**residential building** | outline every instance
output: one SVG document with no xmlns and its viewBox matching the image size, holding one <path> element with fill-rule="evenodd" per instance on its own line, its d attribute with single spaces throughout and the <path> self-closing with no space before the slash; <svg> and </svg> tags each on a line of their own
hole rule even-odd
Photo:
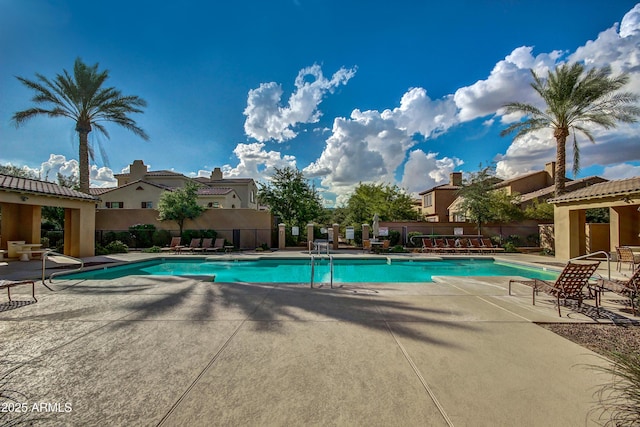
<svg viewBox="0 0 640 427">
<path fill-rule="evenodd" d="M 527 173 L 505 180 L 499 182 L 494 185 L 494 189 L 503 191 L 510 195 L 519 195 L 517 202 L 522 210 L 529 206 L 535 201 L 540 202 L 544 202 L 555 195 L 555 162 L 548 162 L 543 170 Z M 567 192 L 572 191 L 599 183 L 608 181 L 606 179 L 596 176 L 592 176 L 584 178 L 573 180 L 566 177 L 565 186 Z M 457 198 L 448 207 L 450 222 L 465 221 L 464 213 L 459 211 L 462 198 Z"/>
<path fill-rule="evenodd" d="M 190 182 L 198 186 L 198 200 L 201 205 L 208 208 L 223 209 L 258 209 L 257 198 L 257 187 L 253 179 L 223 179 L 221 170 L 217 168 L 213 171 L 210 178 L 190 178 L 182 174 L 167 170 L 149 171 L 147 166 L 140 160 L 135 160 L 130 166 L 130 172 L 115 175 L 118 183 L 118 187 L 106 188 L 94 188 L 90 190 L 91 194 L 100 198 L 99 209 L 156 209 L 161 195 L 164 191 L 172 191 L 177 188 L 182 188 Z"/>
<path fill-rule="evenodd" d="M 421 200 L 421 207 L 420 212 L 428 222 L 447 222 L 449 217 L 448 208 L 457 197 L 457 192 L 462 186 L 462 172 L 454 172 L 450 174 L 450 179 L 449 183 L 440 185 L 419 193 Z"/>
</svg>

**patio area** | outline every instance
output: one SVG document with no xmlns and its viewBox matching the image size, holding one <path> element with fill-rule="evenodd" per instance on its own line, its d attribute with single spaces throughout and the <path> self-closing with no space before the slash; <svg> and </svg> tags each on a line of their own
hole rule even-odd
<svg viewBox="0 0 640 427">
<path fill-rule="evenodd" d="M 0 422 L 33 420 L 35 425 L 373 425 L 546 426 L 597 425 L 595 390 L 609 378 L 587 366 L 606 364 L 598 355 L 541 327 L 533 322 L 622 322 L 635 320 L 617 304 L 604 301 L 606 309 L 596 315 L 592 299 L 578 312 L 563 308 L 563 318 L 559 318 L 551 297 L 541 296 L 533 307 L 529 288 L 515 287 L 515 295 L 507 295 L 508 277 L 439 277 L 434 284 L 361 284 L 309 289 L 308 284 L 264 284 L 203 282 L 193 278 L 140 276 L 107 281 L 54 281 L 53 292 L 38 284 L 37 303 L 29 303 L 30 287 L 14 288 L 12 298 L 25 302 L 7 303 L 6 294 L 0 296 L 1 366 L 0 392 L 12 391 L 17 401 L 27 404 L 28 411 L 0 413 Z M 39 262 L 11 262 L 2 267 L 2 278 L 20 279 L 39 276 Z M 532 256 L 517 255 L 506 259 L 535 262 Z M 111 258 L 116 261 L 145 256 L 130 254 Z"/>
</svg>

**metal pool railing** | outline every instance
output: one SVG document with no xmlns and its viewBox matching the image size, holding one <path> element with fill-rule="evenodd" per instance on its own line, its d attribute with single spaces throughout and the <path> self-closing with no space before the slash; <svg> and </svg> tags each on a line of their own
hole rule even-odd
<svg viewBox="0 0 640 427">
<path fill-rule="evenodd" d="M 333 290 L 334 272 L 334 268 L 333 255 L 329 255 L 330 280 L 330 286 Z M 310 284 L 310 288 L 313 288 L 315 271 L 315 256 L 312 255 L 310 258 L 311 268 Z"/>
<path fill-rule="evenodd" d="M 76 269 L 64 271 L 54 272 L 49 276 L 49 283 L 51 283 L 54 276 L 67 273 L 74 272 L 78 272 L 82 270 L 84 266 L 84 262 L 82 259 L 73 257 L 68 255 L 62 254 L 53 251 L 49 251 L 42 255 L 42 284 L 46 287 L 51 290 L 45 283 L 46 278 L 45 275 L 46 265 L 46 261 L 49 256 L 56 256 L 63 257 L 71 259 L 80 263 L 80 267 Z"/>
<path fill-rule="evenodd" d="M 611 277 L 611 268 L 610 264 L 611 262 L 611 258 L 609 253 L 605 251 L 598 251 L 596 252 L 572 258 L 568 261 L 573 261 L 577 260 L 590 258 L 596 255 L 602 254 L 605 255 L 607 261 L 608 271 L 608 278 L 610 281 Z"/>
</svg>

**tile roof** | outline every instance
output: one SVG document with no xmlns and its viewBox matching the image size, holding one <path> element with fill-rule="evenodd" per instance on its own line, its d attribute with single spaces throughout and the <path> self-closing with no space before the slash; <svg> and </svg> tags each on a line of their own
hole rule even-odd
<svg viewBox="0 0 640 427">
<path fill-rule="evenodd" d="M 462 186 L 459 186 L 447 184 L 441 184 L 443 185 L 436 186 L 421 192 L 417 194 L 422 195 L 423 195 L 431 192 L 435 190 L 458 190 L 462 188 Z"/>
<path fill-rule="evenodd" d="M 608 181 L 606 179 L 596 176 L 591 176 L 574 180 L 565 181 L 565 187 L 567 191 L 574 191 L 589 185 L 595 185 L 595 184 Z M 555 185 L 553 185 L 528 193 L 521 194 L 519 200 L 520 203 L 539 198 L 543 198 L 554 194 L 555 190 Z"/>
<path fill-rule="evenodd" d="M 636 195 L 640 194 L 640 177 L 633 177 L 633 178 L 618 180 L 614 180 L 588 186 L 562 195 L 562 196 L 548 200 L 552 203 L 557 203 L 592 199 L 617 196 Z"/>
<path fill-rule="evenodd" d="M 57 197 L 75 199 L 88 200 L 93 201 L 97 199 L 94 196 L 49 182 L 0 174 L 0 189 L 25 193 L 38 194 Z"/>
</svg>

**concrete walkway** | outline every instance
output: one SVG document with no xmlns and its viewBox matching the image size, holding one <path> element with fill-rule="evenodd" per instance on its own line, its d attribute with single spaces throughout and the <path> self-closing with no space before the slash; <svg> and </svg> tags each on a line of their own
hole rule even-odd
<svg viewBox="0 0 640 427">
<path fill-rule="evenodd" d="M 0 413 L 0 425 L 14 421 L 34 421 L 35 425 L 111 426 L 148 425 L 177 426 L 248 425 L 425 426 L 573 426 L 596 425 L 594 391 L 608 379 L 586 365 L 605 365 L 595 354 L 540 327 L 532 322 L 594 322 L 591 309 L 576 313 L 565 307 L 560 319 L 550 298 L 541 297 L 537 306 L 530 305 L 530 289 L 520 286 L 512 297 L 506 294 L 507 278 L 436 278 L 436 284 L 363 284 L 314 289 L 298 284 L 211 283 L 188 278 L 143 276 L 106 281 L 55 281 L 52 292 L 39 285 L 36 303 L 28 303 L 28 289 L 15 288 L 14 299 L 24 301 L 11 303 L 0 293 L 0 392 L 26 404 L 26 412 Z M 608 322 L 607 314 L 594 320 Z"/>
</svg>

